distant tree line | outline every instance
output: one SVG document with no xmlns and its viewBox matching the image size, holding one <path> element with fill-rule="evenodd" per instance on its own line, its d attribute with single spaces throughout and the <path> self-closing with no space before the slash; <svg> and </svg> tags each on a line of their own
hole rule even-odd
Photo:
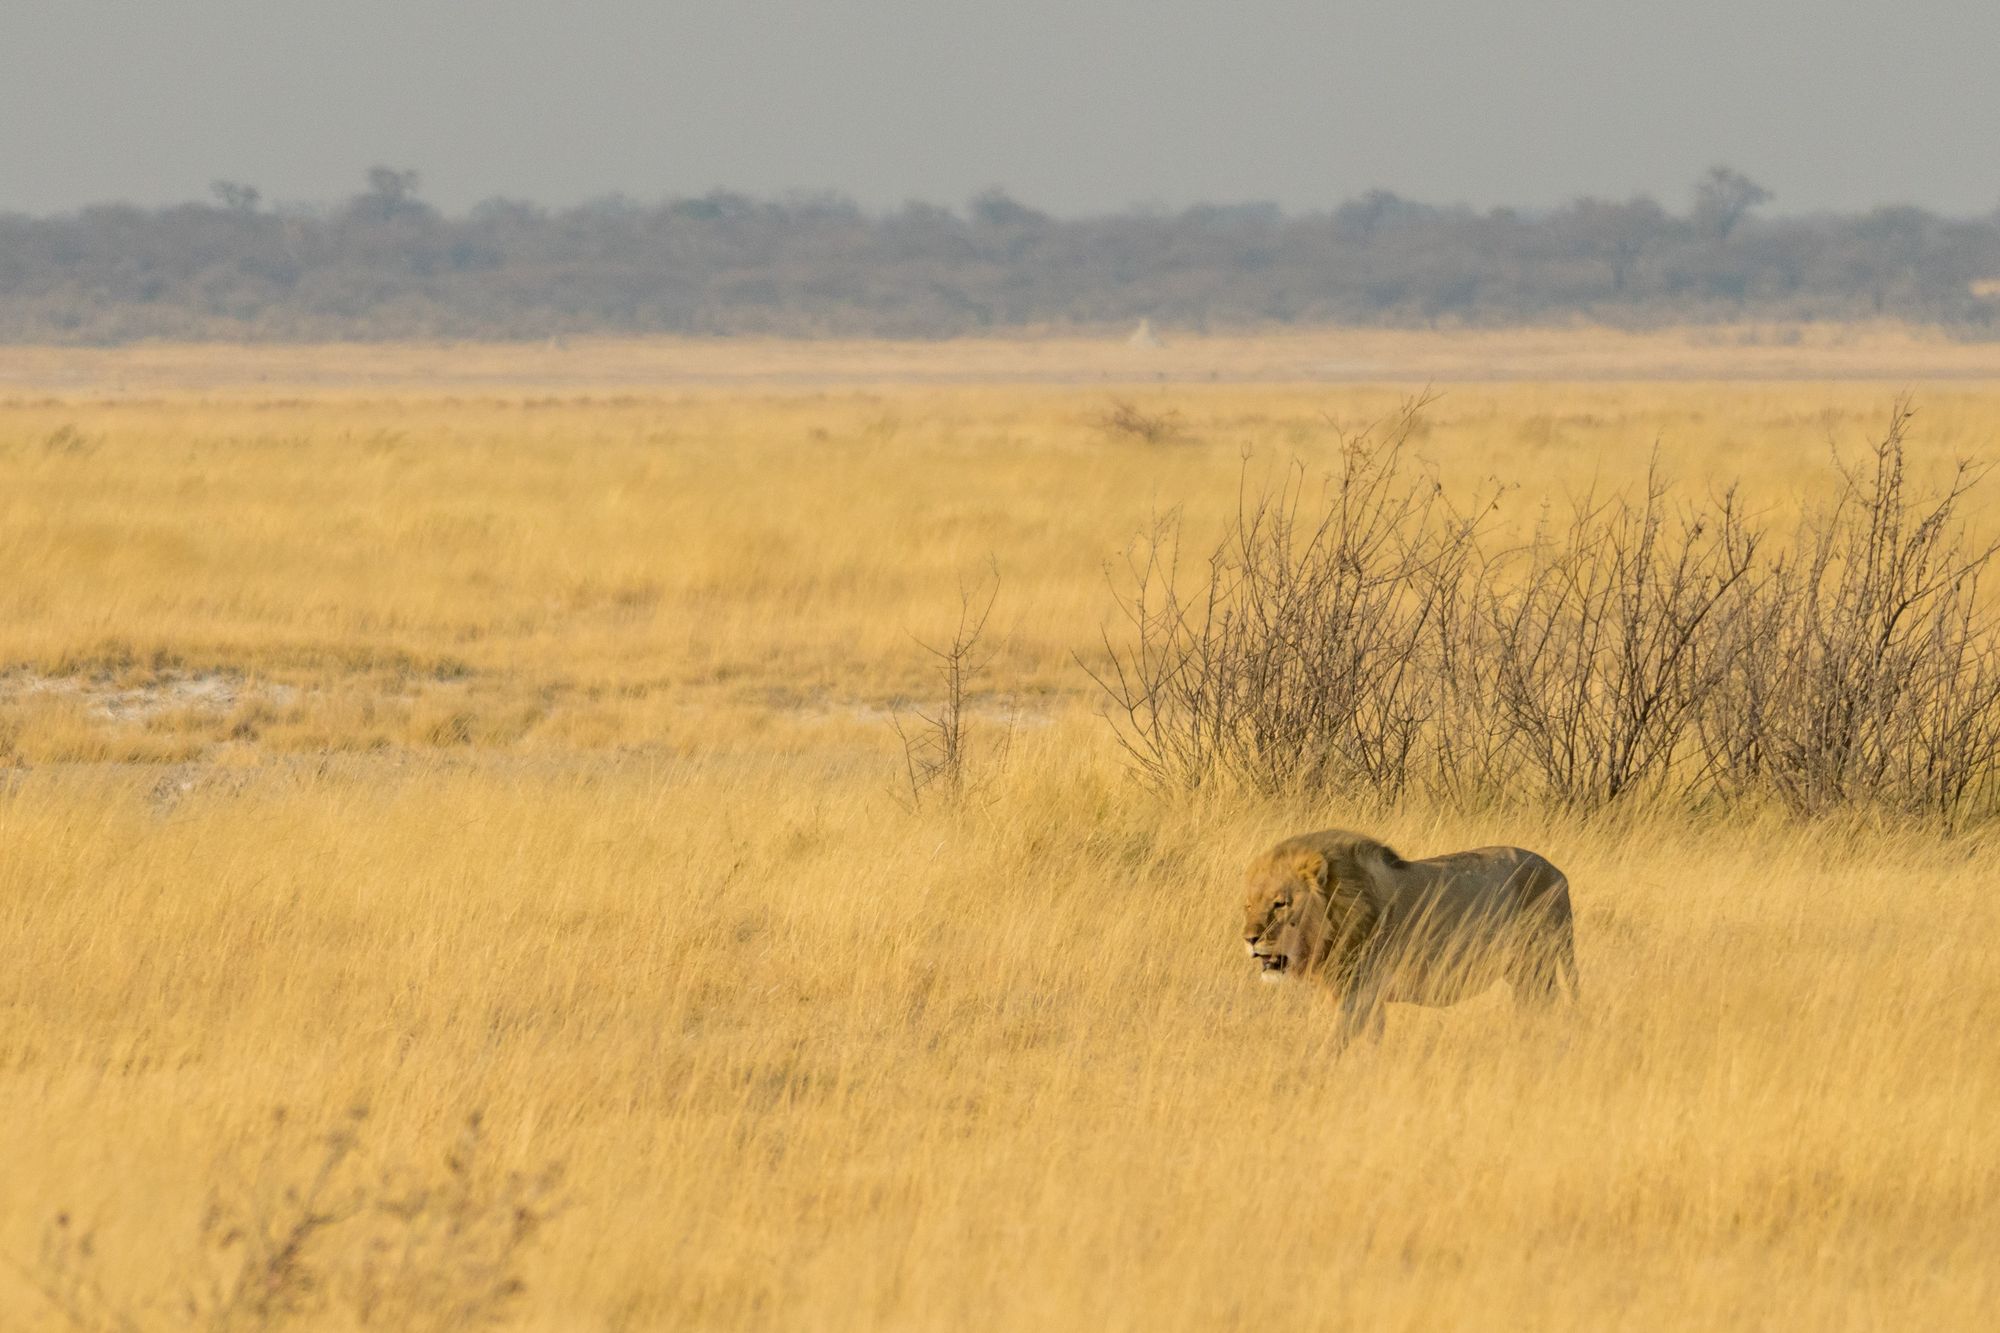
<svg viewBox="0 0 2000 1333">
<path fill-rule="evenodd" d="M 616 197 L 555 211 L 499 198 L 450 217 L 422 201 L 415 172 L 376 167 L 363 190 L 335 209 L 268 209 L 254 186 L 217 181 L 211 202 L 152 209 L 110 204 L 50 218 L 0 213 L 0 341 L 116 342 L 135 339 L 540 338 L 577 332 L 935 337 L 1034 327 L 1111 327 L 1148 317 L 1157 325 L 1211 330 L 1295 324 L 1470 325 L 1581 318 L 1624 324 L 1750 319 L 1825 320 L 1890 316 L 1989 335 L 1999 324 L 2000 214 L 1950 219 L 1908 206 L 1851 215 L 1759 217 L 1767 192 L 1729 168 L 1711 170 L 1680 214 L 1646 197 L 1620 202 L 1585 199 L 1545 212 L 1426 205 L 1378 190 L 1323 213 L 1288 215 L 1272 204 L 1218 205 L 1077 219 L 1053 218 L 995 189 L 954 210 L 922 203 L 875 215 L 836 195 L 756 199 L 726 192 L 649 204 Z"/>
</svg>

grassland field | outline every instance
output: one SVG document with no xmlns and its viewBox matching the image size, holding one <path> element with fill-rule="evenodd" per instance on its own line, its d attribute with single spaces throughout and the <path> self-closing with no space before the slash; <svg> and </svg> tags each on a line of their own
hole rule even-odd
<svg viewBox="0 0 2000 1333">
<path fill-rule="evenodd" d="M 1764 513 L 1795 511 L 1910 393 L 1919 469 L 2000 459 L 2000 355 L 1906 334 L 1551 335 L 1175 343 L 1153 367 L 1135 349 L 690 346 L 539 349 L 7 349 L 0 359 L 0 1143 L 0 1329 L 460 1328 L 489 1313 L 518 1329 L 1985 1328 L 2000 1297 L 2000 840 L 1868 820 L 1373 806 L 1350 796 L 1161 795 L 1128 773 L 1082 666 L 1117 622 L 1106 574 L 1161 512 L 1219 533 L 1247 476 L 1332 463 L 1341 441 L 1428 384 L 1437 394 L 1412 447 L 1447 482 L 1508 481 L 1497 522 L 1527 530 L 1546 501 L 1637 482 L 1655 450 L 1686 487 L 1741 483 Z M 1392 1009 L 1383 1041 L 1335 1054 L 1323 999 L 1257 983 L 1236 939 L 1241 863 L 1283 834 L 1336 823 L 1370 829 L 1411 855 L 1504 841 L 1545 851 L 1573 880 L 1584 1003 L 1524 1019 L 1500 992 L 1449 1010 Z M 972 799 L 908 808 L 893 716 L 936 703 L 935 644 L 995 570 L 992 656 L 972 693 Z M 1119 402 L 1172 425 L 1152 442 L 1107 424 Z M 2000 480 L 1975 493 L 1975 520 L 2000 532 Z"/>
</svg>

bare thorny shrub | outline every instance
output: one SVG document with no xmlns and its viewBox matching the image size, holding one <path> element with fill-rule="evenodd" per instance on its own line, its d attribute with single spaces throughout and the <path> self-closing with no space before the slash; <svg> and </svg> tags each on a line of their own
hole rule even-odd
<svg viewBox="0 0 2000 1333">
<path fill-rule="evenodd" d="M 2000 805 L 2000 631 L 1979 582 L 2000 546 L 1968 537 L 1960 517 L 1979 470 L 1963 464 L 1940 489 L 1915 495 L 1905 479 L 1909 407 L 1899 403 L 1867 466 L 1841 469 L 1836 498 L 1807 512 L 1787 544 L 1730 489 L 1678 501 L 1655 459 L 1640 496 L 1586 497 L 1546 516 L 1525 544 L 1501 546 L 1483 523 L 1500 491 L 1489 483 L 1454 503 L 1437 479 L 1405 458 L 1422 399 L 1385 422 L 1340 439 L 1340 463 L 1322 487 L 1309 487 L 1300 468 L 1258 488 L 1246 481 L 1233 524 L 1197 568 L 1185 568 L 1178 519 L 1162 521 L 1113 582 L 1127 628 L 1091 666 L 1120 739 L 1139 770 L 1158 785 L 1346 792 L 1392 799 L 1410 791 L 1459 803 L 1526 797 L 1588 809 L 1639 798 L 1701 803 L 1774 799 L 1803 814 L 1861 805 L 1961 822 Z"/>
<path fill-rule="evenodd" d="M 1106 654 L 1090 671 L 1112 701 L 1120 741 L 1143 772 L 1159 783 L 1194 788 L 1230 778 L 1264 791 L 1300 786 L 1351 785 L 1398 794 L 1440 758 L 1453 681 L 1438 669 L 1467 586 L 1466 565 L 1477 553 L 1478 525 L 1494 498 L 1483 492 L 1461 511 L 1434 477 L 1405 475 L 1402 455 L 1426 402 L 1413 399 L 1391 423 L 1341 438 L 1341 465 L 1324 487 L 1314 488 L 1300 466 L 1258 490 L 1245 483 L 1231 531 L 1192 578 L 1184 577 L 1179 516 L 1166 517 L 1129 560 L 1121 607 L 1134 634 L 1123 647 L 1106 636 Z"/>
<path fill-rule="evenodd" d="M 1703 506 L 1674 509 L 1656 457 L 1640 499 L 1579 500 L 1559 528 L 1543 523 L 1524 552 L 1482 566 L 1488 577 L 1474 592 L 1464 656 L 1479 660 L 1488 674 L 1461 694 L 1472 716 L 1461 718 L 1519 756 L 1550 799 L 1572 806 L 1592 806 L 1644 790 L 1656 794 L 1680 778 L 1682 789 L 1701 787 L 1706 758 L 1689 746 L 1702 706 L 1747 649 L 1748 610 L 1762 583 L 1757 557 L 1764 536 L 1747 520 L 1734 490 L 1711 497 Z"/>
<path fill-rule="evenodd" d="M 1185 436 L 1185 422 L 1181 413 L 1173 409 L 1149 411 L 1128 400 L 1116 399 L 1105 409 L 1089 417 L 1090 424 L 1106 435 L 1116 439 L 1131 440 L 1150 445 L 1158 445 L 1176 442 Z"/>
<path fill-rule="evenodd" d="M 890 723 L 902 747 L 904 760 L 903 800 L 913 812 L 928 804 L 958 805 L 974 792 L 969 704 L 977 679 L 991 663 L 993 651 L 986 643 L 986 629 L 999 593 L 999 571 L 994 568 L 982 597 L 980 589 L 961 587 L 958 619 L 950 639 L 942 647 L 918 641 L 934 660 L 942 693 L 932 712 L 913 707 L 911 720 L 892 712 Z M 1008 737 L 1003 732 L 992 758 L 1003 759 Z"/>
<path fill-rule="evenodd" d="M 1965 499 L 1985 471 L 1962 461 L 1941 488 L 1913 495 L 1907 478 L 1906 439 L 1913 411 L 1899 401 L 1883 436 L 1858 467 L 1843 465 L 1838 495 L 1806 518 L 1789 567 L 1778 569 L 1756 606 L 1746 654 L 1709 711 L 1709 744 L 1727 785 L 1736 791 L 1770 785 L 1794 808 L 1812 812 L 1860 802 L 1954 818 L 1993 810 L 2000 789 L 2000 657 L 1992 605 L 1980 587 L 2000 543 L 1970 537 L 1961 518 Z"/>
<path fill-rule="evenodd" d="M 479 1115 L 469 1117 L 440 1165 L 363 1170 L 358 1152 L 365 1113 L 356 1111 L 302 1155 L 277 1112 L 270 1141 L 246 1171 L 231 1165 L 215 1185 L 185 1260 L 184 1290 L 172 1300 L 146 1300 L 114 1293 L 105 1281 L 105 1259 L 93 1230 L 60 1213 L 49 1227 L 36 1265 L 21 1270 L 68 1326 L 94 1333 L 141 1333 L 148 1329 L 265 1330 L 338 1317 L 343 1326 L 445 1330 L 491 1325 L 505 1318 L 524 1286 L 520 1268 L 534 1237 L 560 1211 L 558 1167 L 533 1172 L 499 1171 L 488 1159 Z"/>
</svg>

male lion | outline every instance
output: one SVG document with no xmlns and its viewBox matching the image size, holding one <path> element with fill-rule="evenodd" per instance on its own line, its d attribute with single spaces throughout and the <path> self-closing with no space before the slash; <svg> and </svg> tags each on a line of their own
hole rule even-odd
<svg viewBox="0 0 2000 1333">
<path fill-rule="evenodd" d="M 1254 861 L 1247 872 L 1244 942 L 1268 981 L 1311 976 L 1341 996 L 1341 1037 L 1363 1031 L 1379 1037 L 1385 1001 L 1448 1006 L 1505 978 L 1520 1004 L 1544 1003 L 1556 994 L 1559 980 L 1574 998 L 1578 985 L 1567 879 L 1555 866 L 1534 852 L 1512 847 L 1490 847 L 1408 862 L 1376 839 L 1338 829 L 1291 837 Z"/>
</svg>

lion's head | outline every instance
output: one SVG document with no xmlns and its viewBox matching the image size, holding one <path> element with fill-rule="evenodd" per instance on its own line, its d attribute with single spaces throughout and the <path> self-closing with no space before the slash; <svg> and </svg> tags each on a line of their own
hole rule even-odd
<svg viewBox="0 0 2000 1333">
<path fill-rule="evenodd" d="M 1249 954 L 1258 961 L 1263 979 L 1276 982 L 1306 975 L 1327 966 L 1372 929 L 1377 917 L 1378 895 L 1359 854 L 1380 845 L 1357 835 L 1323 834 L 1286 841 L 1252 863 L 1246 872 L 1244 941 Z M 1353 838 L 1352 844 L 1335 844 L 1340 837 Z"/>
<path fill-rule="evenodd" d="M 1327 892 L 1328 863 L 1324 855 L 1310 848 L 1279 849 L 1253 863 L 1246 874 L 1244 941 L 1251 956 L 1259 962 L 1264 980 L 1282 981 L 1310 970 L 1320 959 L 1327 933 Z"/>
</svg>

